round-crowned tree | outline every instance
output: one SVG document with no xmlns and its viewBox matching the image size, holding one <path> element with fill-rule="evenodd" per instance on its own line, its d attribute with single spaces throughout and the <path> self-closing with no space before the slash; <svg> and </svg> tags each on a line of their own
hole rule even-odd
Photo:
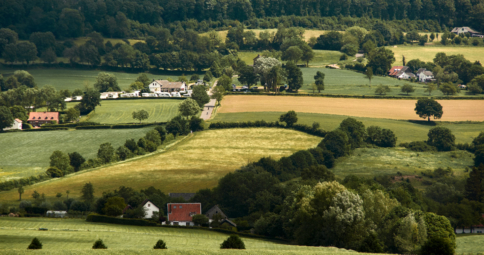
<svg viewBox="0 0 484 255">
<path fill-rule="evenodd" d="M 438 151 L 451 151 L 455 149 L 455 137 L 452 133 L 450 129 L 443 127 L 436 127 L 429 130 L 427 143 L 431 146 L 432 146 L 436 147 Z"/>
<path fill-rule="evenodd" d="M 47 171 L 46 172 L 48 175 L 54 178 L 63 177 L 64 175 L 62 171 L 63 170 L 58 169 L 57 167 L 53 166 L 54 167 L 49 167 Z"/>
<path fill-rule="evenodd" d="M 107 249 L 107 245 L 106 247 L 105 245 L 101 239 L 98 239 L 94 244 L 92 248 L 95 249 Z"/>
<path fill-rule="evenodd" d="M 443 110 L 441 105 L 436 101 L 432 99 L 419 99 L 416 104 L 415 112 L 420 116 L 418 117 L 425 118 L 423 119 L 428 118 L 429 123 L 430 121 L 430 117 L 433 116 L 435 120 L 436 119 L 440 119 L 441 118 L 443 114 Z"/>
<path fill-rule="evenodd" d="M 221 249 L 245 249 L 245 245 L 244 243 L 238 235 L 231 235 L 230 237 L 221 244 Z"/>
<path fill-rule="evenodd" d="M 28 249 L 42 249 L 42 245 L 43 246 L 41 242 L 36 238 L 34 238 L 31 243 L 28 247 Z"/>
<path fill-rule="evenodd" d="M 281 122 L 285 122 L 288 127 L 292 127 L 298 120 L 297 115 L 295 112 L 296 111 L 289 111 L 285 114 L 282 114 L 279 119 Z"/>
<path fill-rule="evenodd" d="M 162 240 L 160 238 L 160 241 L 159 239 L 154 247 L 154 249 L 167 249 L 166 243 Z"/>
</svg>

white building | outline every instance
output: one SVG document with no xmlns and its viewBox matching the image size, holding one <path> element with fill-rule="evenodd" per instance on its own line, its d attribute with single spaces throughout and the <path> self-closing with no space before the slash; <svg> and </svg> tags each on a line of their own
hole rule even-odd
<svg viewBox="0 0 484 255">
<path fill-rule="evenodd" d="M 433 73 L 430 71 L 424 70 L 426 71 L 423 71 L 419 73 L 418 74 L 418 80 L 421 82 L 429 82 L 433 80 L 434 78 Z"/>
<path fill-rule="evenodd" d="M 46 216 L 48 217 L 63 218 L 67 215 L 67 211 L 56 211 L 50 210 L 46 212 Z"/>
<path fill-rule="evenodd" d="M 167 80 L 154 80 L 149 86 L 150 91 L 154 93 L 159 92 L 166 92 L 171 93 L 173 92 L 186 93 L 187 89 L 185 82 L 171 82 Z"/>
<path fill-rule="evenodd" d="M 139 95 L 140 91 L 134 91 L 131 93 L 127 93 L 119 95 L 122 97 L 139 97 Z"/>
<path fill-rule="evenodd" d="M 103 92 L 102 94 L 101 92 L 100 99 L 112 99 L 110 98 L 114 99 L 119 97 L 119 95 L 123 92 Z"/>
<path fill-rule="evenodd" d="M 159 208 L 150 201 L 149 200 L 145 200 L 143 203 L 143 208 L 145 211 L 145 219 L 150 219 L 152 218 L 154 213 L 157 212 L 159 213 Z"/>
<path fill-rule="evenodd" d="M 14 118 L 14 122 L 12 126 L 10 127 L 5 128 L 3 129 L 4 131 L 11 130 L 22 130 L 22 122 L 21 120 L 16 118 L 15 120 Z"/>
</svg>

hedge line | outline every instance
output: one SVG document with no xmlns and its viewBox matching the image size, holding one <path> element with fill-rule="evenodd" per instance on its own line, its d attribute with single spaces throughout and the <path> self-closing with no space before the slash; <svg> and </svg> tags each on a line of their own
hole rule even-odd
<svg viewBox="0 0 484 255">
<path fill-rule="evenodd" d="M 125 129 L 138 128 L 142 128 L 155 125 L 162 125 L 167 123 L 165 122 L 157 122 L 159 123 L 155 123 L 135 124 L 129 124 L 109 125 L 102 125 L 82 126 L 78 126 L 77 125 L 76 130 L 87 129 Z"/>
<path fill-rule="evenodd" d="M 26 129 L 22 131 L 26 131 L 29 132 L 36 131 L 50 131 L 63 130 L 67 130 L 69 129 L 65 127 L 55 128 L 51 128 L 47 127 L 49 128 L 32 129 Z"/>
<path fill-rule="evenodd" d="M 306 133 L 312 135 L 323 137 L 325 136 L 327 132 L 323 130 L 319 129 L 314 129 L 309 126 L 300 124 L 296 124 L 291 127 L 288 127 L 278 122 L 279 121 L 273 122 L 267 122 L 263 120 L 259 121 L 250 122 L 252 121 L 244 122 L 216 122 L 210 124 L 209 129 L 216 129 L 239 128 L 244 128 L 263 127 L 267 127 L 284 128 L 291 129 Z"/>
<path fill-rule="evenodd" d="M 112 100 L 134 100 L 151 99 L 162 99 L 179 100 L 184 100 L 187 98 L 185 97 L 117 97 L 119 98 L 115 98 L 103 99 L 103 101 Z"/>
<path fill-rule="evenodd" d="M 321 97 L 344 98 L 350 98 L 373 99 L 403 99 L 416 100 L 424 98 L 428 98 L 430 96 L 391 96 L 369 95 L 350 95 L 328 94 L 309 94 L 287 93 L 283 93 L 263 92 L 259 92 L 258 95 L 279 96 L 298 96 L 317 97 Z M 483 100 L 484 96 L 478 97 L 457 96 L 453 97 L 445 96 L 431 96 L 431 98 L 439 100 Z M 227 92 L 226 95 L 250 95 L 249 93 L 233 92 Z"/>
<path fill-rule="evenodd" d="M 86 126 L 101 125 L 100 123 L 94 122 L 77 122 L 79 123 L 74 123 L 56 124 L 45 124 L 41 127 L 69 127 Z"/>
<path fill-rule="evenodd" d="M 157 226 L 156 222 L 144 220 L 142 219 L 132 219 L 120 218 L 105 216 L 103 215 L 91 214 L 87 216 L 86 221 L 91 222 L 99 222 L 117 224 L 127 225 L 144 226 Z"/>
</svg>

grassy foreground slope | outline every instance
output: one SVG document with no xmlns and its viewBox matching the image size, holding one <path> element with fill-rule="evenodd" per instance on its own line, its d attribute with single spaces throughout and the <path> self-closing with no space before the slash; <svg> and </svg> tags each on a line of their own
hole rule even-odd
<svg viewBox="0 0 484 255">
<path fill-rule="evenodd" d="M 95 196 L 100 196 L 103 191 L 114 190 L 123 185 L 132 187 L 136 190 L 152 186 L 166 193 L 173 192 L 195 192 L 203 188 L 211 188 L 216 186 L 219 179 L 225 175 L 250 162 L 256 161 L 263 157 L 271 156 L 276 159 L 290 155 L 299 150 L 315 147 L 322 139 L 296 131 L 271 128 L 255 128 L 251 129 L 240 129 L 212 130 L 194 133 L 165 152 L 104 167 L 79 172 L 59 179 L 55 179 L 25 187 L 25 194 L 29 196 L 34 190 L 44 194 L 48 197 L 53 197 L 59 192 L 70 190 L 73 197 L 79 196 L 82 186 L 89 181 L 94 184 Z M 0 200 L 7 200 L 12 201 L 19 198 L 16 189 L 6 192 L 0 192 Z"/>
<path fill-rule="evenodd" d="M 392 130 L 398 138 L 397 144 L 403 142 L 420 141 L 427 140 L 427 136 L 428 130 L 434 126 L 428 125 L 424 122 L 414 122 L 402 120 L 396 120 L 359 117 L 353 117 L 363 122 L 366 127 L 373 126 L 378 126 Z M 280 115 L 284 112 L 239 112 L 237 113 L 217 113 L 212 122 L 238 122 L 262 120 L 269 121 L 278 121 Z M 481 131 L 484 131 L 484 123 L 459 123 L 439 122 L 438 125 L 449 128 L 456 137 L 456 143 L 470 143 L 474 138 L 478 136 Z M 298 119 L 298 123 L 310 125 L 314 122 L 319 122 L 322 129 L 330 131 L 338 127 L 341 122 L 349 116 L 341 115 L 311 113 L 305 113 L 297 112 Z"/>
<path fill-rule="evenodd" d="M 36 175 L 44 172 L 49 165 L 51 155 L 53 151 L 59 150 L 65 153 L 71 153 L 77 151 L 87 159 L 96 157 L 100 144 L 110 142 L 116 148 L 124 143 L 126 139 L 131 138 L 138 139 L 144 136 L 151 128 L 141 128 L 139 129 L 85 130 L 53 131 L 35 132 L 24 132 L 4 133 L 0 134 L 0 148 L 3 148 L 0 154 L 0 181 L 5 181 L 11 179 Z"/>
<path fill-rule="evenodd" d="M 357 252 L 330 247 L 311 247 L 290 245 L 281 242 L 252 238 L 242 238 L 247 249 L 241 251 L 227 250 L 220 250 L 220 245 L 229 235 L 205 230 L 194 229 L 151 227 L 144 227 L 97 223 L 90 223 L 83 220 L 71 219 L 23 218 L 1 218 L 0 223 L 0 236 L 2 240 L 0 247 L 0 254 L 20 254 L 29 253 L 26 248 L 35 236 L 43 243 L 43 249 L 35 252 L 35 254 L 153 254 L 277 254 L 358 254 Z M 96 239 L 102 239 L 108 248 L 106 251 L 95 250 L 91 248 Z M 160 239 L 164 240 L 169 249 L 161 251 L 153 250 L 153 246 Z M 38 228 L 47 228 L 49 231 L 38 231 Z"/>
<path fill-rule="evenodd" d="M 484 238 L 481 234 L 466 234 L 464 235 L 458 235 L 456 241 L 457 239 L 457 245 L 456 254 L 465 254 L 474 255 L 474 254 L 478 255 L 483 254 Z"/>
<path fill-rule="evenodd" d="M 95 122 L 112 124 L 125 123 L 138 123 L 138 120 L 133 119 L 132 112 L 142 110 L 146 110 L 149 114 L 149 118 L 142 122 L 166 122 L 179 114 L 178 110 L 178 106 L 183 100 L 161 99 L 145 99 L 141 100 L 137 100 L 107 100 L 101 101 L 101 106 L 96 107 L 95 111 L 90 113 L 85 120 Z"/>
</svg>

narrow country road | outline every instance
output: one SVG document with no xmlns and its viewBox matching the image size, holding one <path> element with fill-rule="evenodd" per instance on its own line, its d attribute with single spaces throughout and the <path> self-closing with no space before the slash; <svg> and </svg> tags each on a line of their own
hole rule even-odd
<svg viewBox="0 0 484 255">
<path fill-rule="evenodd" d="M 216 103 L 216 100 L 214 99 L 210 99 L 210 101 L 206 104 L 204 106 L 202 110 L 201 117 L 203 120 L 207 120 L 211 118 L 212 113 Z M 215 81 L 213 86 L 212 87 L 207 93 L 210 97 L 212 95 L 212 91 L 215 86 L 216 86 L 218 81 Z"/>
</svg>

